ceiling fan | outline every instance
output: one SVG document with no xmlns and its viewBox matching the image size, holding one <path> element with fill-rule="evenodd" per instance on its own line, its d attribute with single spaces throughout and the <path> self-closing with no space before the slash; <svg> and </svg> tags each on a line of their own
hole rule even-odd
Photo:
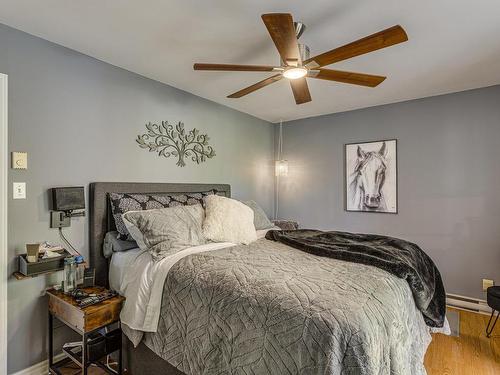
<svg viewBox="0 0 500 375">
<path fill-rule="evenodd" d="M 275 72 L 278 73 L 232 94 L 227 98 L 239 98 L 280 80 L 284 77 L 290 80 L 291 87 L 296 103 L 300 104 L 310 102 L 311 98 L 306 77 L 372 87 L 376 87 L 387 77 L 358 73 L 327 69 L 322 68 L 331 64 L 397 44 L 409 40 L 402 26 L 397 25 L 348 44 L 313 57 L 310 57 L 309 47 L 303 44 L 299 44 L 298 40 L 305 29 L 305 24 L 298 22 L 294 22 L 291 14 L 285 13 L 262 14 L 262 19 L 281 57 L 280 66 L 245 65 L 194 63 L 194 70 L 227 71 Z"/>
</svg>

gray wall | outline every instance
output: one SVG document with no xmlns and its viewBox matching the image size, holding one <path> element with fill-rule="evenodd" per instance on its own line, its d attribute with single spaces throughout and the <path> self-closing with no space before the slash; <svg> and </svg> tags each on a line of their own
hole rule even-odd
<svg viewBox="0 0 500 375">
<path fill-rule="evenodd" d="M 273 179 L 272 172 L 273 132 L 271 124 L 187 93 L 101 62 L 79 53 L 0 25 L 0 71 L 9 75 L 9 150 L 29 152 L 28 171 L 9 170 L 10 186 L 13 181 L 27 183 L 27 200 L 9 201 L 9 241 L 10 273 L 16 269 L 15 256 L 24 251 L 24 244 L 44 240 L 59 242 L 56 230 L 50 230 L 46 189 L 54 186 L 83 185 L 96 181 L 198 182 L 230 183 L 236 198 L 255 199 L 271 214 L 273 200 Z M 9 373 L 23 369 L 46 358 L 46 332 L 47 310 L 46 297 L 41 296 L 47 286 L 58 278 L 41 276 L 31 280 L 19 281 L 10 278 L 8 288 L 8 369 Z M 136 136 L 144 131 L 145 122 L 162 120 L 184 121 L 186 128 L 196 127 L 208 133 L 218 156 L 199 166 L 189 162 L 185 168 L 176 167 L 174 159 L 162 159 L 138 147 L 135 141 Z M 87 253 L 87 218 L 74 219 L 66 234 L 83 253 Z"/>
<path fill-rule="evenodd" d="M 9 202 L 9 242 L 10 272 L 15 271 L 15 256 L 24 251 L 24 243 L 47 240 L 58 242 L 57 232 L 49 229 L 46 189 L 54 186 L 85 185 L 93 181 L 222 182 L 231 184 L 235 198 L 256 199 L 271 214 L 273 200 L 272 153 L 272 130 L 268 123 L 134 74 L 4 26 L 0 25 L 0 72 L 9 74 L 9 150 L 29 152 L 29 170 L 23 171 L 9 170 L 10 182 L 27 182 L 27 199 Z M 303 226 L 391 234 L 417 242 L 430 254 L 442 271 L 447 291 L 482 298 L 481 277 L 491 277 L 500 283 L 500 86 L 484 89 L 285 123 L 285 155 L 290 162 L 290 175 L 281 182 L 280 216 L 298 219 Z M 399 215 L 347 213 L 343 209 L 343 143 L 374 139 L 397 138 L 399 142 Z M 58 279 L 57 275 L 22 281 L 9 280 L 9 356 L 8 373 L 23 369 L 46 358 L 46 299 L 41 295 L 46 287 Z M 176 167 L 174 160 L 162 159 L 139 148 L 134 141 L 147 121 L 183 120 L 187 128 L 196 127 L 208 133 L 217 153 L 215 158 L 200 166 L 190 163 L 184 168 Z M 87 218 L 75 219 L 66 233 L 83 253 L 87 252 Z M 58 328 L 61 337 L 67 337 L 64 328 Z"/>
<path fill-rule="evenodd" d="M 284 153 L 290 164 L 289 176 L 282 179 L 280 195 L 280 217 L 298 219 L 303 227 L 378 233 L 401 237 L 417 243 L 432 257 L 441 271 L 447 292 L 483 298 L 481 278 L 493 278 L 500 284 L 500 86 L 482 89 L 289 122 L 284 125 Z M 399 190 L 399 215 L 344 212 L 343 183 L 343 147 L 345 143 L 380 139 L 398 138 Z"/>
</svg>

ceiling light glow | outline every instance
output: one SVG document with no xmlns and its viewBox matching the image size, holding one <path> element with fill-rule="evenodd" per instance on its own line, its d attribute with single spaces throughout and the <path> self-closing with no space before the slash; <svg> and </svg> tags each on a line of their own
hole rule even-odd
<svg viewBox="0 0 500 375">
<path fill-rule="evenodd" d="M 292 79 L 296 79 L 301 78 L 307 75 L 307 69 L 300 67 L 294 67 L 286 69 L 283 73 L 283 75 L 285 78 Z"/>
</svg>

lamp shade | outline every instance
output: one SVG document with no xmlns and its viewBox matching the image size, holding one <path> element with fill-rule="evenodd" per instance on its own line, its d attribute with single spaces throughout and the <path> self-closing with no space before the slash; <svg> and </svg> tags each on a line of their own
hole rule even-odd
<svg viewBox="0 0 500 375">
<path fill-rule="evenodd" d="M 288 161 L 286 160 L 276 160 L 275 163 L 275 175 L 278 176 L 287 176 L 288 174 Z"/>
</svg>

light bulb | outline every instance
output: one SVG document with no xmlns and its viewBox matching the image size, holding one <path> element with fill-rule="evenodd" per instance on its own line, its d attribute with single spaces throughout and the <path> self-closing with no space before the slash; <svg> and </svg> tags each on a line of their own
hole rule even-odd
<svg viewBox="0 0 500 375">
<path fill-rule="evenodd" d="M 296 79 L 301 78 L 307 75 L 307 69 L 300 67 L 294 67 L 286 69 L 283 73 L 283 75 L 285 78 L 292 79 Z"/>
<path fill-rule="evenodd" d="M 288 174 L 288 161 L 286 160 L 276 160 L 275 163 L 275 175 L 278 176 L 287 176 Z"/>
</svg>

